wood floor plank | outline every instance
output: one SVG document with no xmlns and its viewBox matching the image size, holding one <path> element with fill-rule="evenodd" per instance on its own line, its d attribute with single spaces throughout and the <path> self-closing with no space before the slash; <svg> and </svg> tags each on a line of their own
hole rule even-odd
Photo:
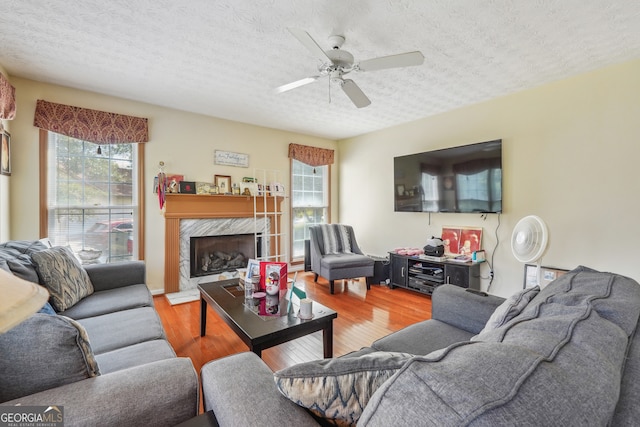
<svg viewBox="0 0 640 427">
<path fill-rule="evenodd" d="M 334 323 L 334 356 L 339 356 L 369 345 L 375 340 L 404 327 L 431 317 L 431 297 L 399 288 L 392 290 L 385 286 L 374 285 L 367 291 L 364 279 L 352 281 L 335 281 L 335 294 L 330 295 L 328 282 L 321 278 L 315 284 L 313 273 L 298 273 L 297 286 L 305 289 L 309 298 L 335 310 L 339 314 Z M 248 350 L 248 348 L 212 309 L 207 309 L 207 335 L 200 338 L 200 301 L 171 306 L 163 295 L 153 297 L 169 341 L 179 357 L 190 357 L 197 371 L 209 361 Z M 264 350 L 262 356 L 266 364 L 274 371 L 300 363 L 323 358 L 322 332 L 316 333 Z"/>
</svg>

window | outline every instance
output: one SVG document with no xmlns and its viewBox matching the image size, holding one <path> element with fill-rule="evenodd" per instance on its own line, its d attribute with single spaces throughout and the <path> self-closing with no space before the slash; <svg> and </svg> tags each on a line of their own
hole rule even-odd
<svg viewBox="0 0 640 427">
<path fill-rule="evenodd" d="M 292 186 L 291 196 L 292 216 L 292 260 L 304 258 L 304 241 L 309 238 L 309 227 L 318 224 L 328 223 L 329 219 L 329 177 L 330 165 L 313 167 L 292 158 L 291 165 L 292 174 L 291 178 Z"/>
<path fill-rule="evenodd" d="M 48 237 L 54 245 L 68 246 L 86 262 L 110 262 L 136 259 L 134 250 L 137 246 L 137 235 L 138 201 L 137 144 L 114 144 L 100 145 L 48 131 L 47 146 L 47 217 Z"/>
</svg>

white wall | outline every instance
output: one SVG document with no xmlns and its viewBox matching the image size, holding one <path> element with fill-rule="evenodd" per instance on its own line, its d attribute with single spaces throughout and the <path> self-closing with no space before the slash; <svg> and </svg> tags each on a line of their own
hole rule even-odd
<svg viewBox="0 0 640 427">
<path fill-rule="evenodd" d="M 640 180 L 637 175 L 640 162 L 640 61 L 633 61 L 519 93 L 340 142 L 340 220 L 355 227 L 359 244 L 368 253 L 382 254 L 399 246 L 423 247 L 429 235 L 440 235 L 443 225 L 480 226 L 484 228 L 483 247 L 491 251 L 496 244 L 497 215 L 490 215 L 486 221 L 476 214 L 451 214 L 397 213 L 393 212 L 393 156 L 501 138 L 503 142 L 503 213 L 498 231 L 499 243 L 495 253 L 495 279 L 490 292 L 506 296 L 522 288 L 523 266 L 513 257 L 510 247 L 511 232 L 518 220 L 527 215 L 536 214 L 544 219 L 550 229 L 550 245 L 542 261 L 543 265 L 570 269 L 580 264 L 640 279 L 639 255 L 640 227 L 637 222 L 640 209 Z M 487 276 L 488 268 L 485 264 L 481 273 Z M 483 279 L 483 289 L 487 289 L 488 281 Z"/>
<path fill-rule="evenodd" d="M 146 195 L 145 239 L 148 286 L 153 290 L 164 289 L 164 218 L 158 207 L 156 195 L 152 193 L 153 178 L 158 172 L 159 161 L 165 161 L 166 172 L 184 174 L 186 180 L 212 182 L 214 174 L 231 175 L 234 182 L 239 182 L 243 176 L 251 176 L 254 168 L 282 170 L 286 179 L 283 185 L 289 189 L 289 172 L 288 143 L 296 143 L 333 149 L 337 148 L 335 141 L 239 123 L 67 88 L 13 77 L 12 82 L 16 88 L 18 113 L 12 125 L 13 161 L 13 175 L 11 179 L 11 239 L 39 239 L 38 220 L 38 129 L 33 126 L 33 116 L 37 98 L 54 102 L 149 118 L 150 140 L 146 145 L 145 173 Z M 213 155 L 215 149 L 250 154 L 249 168 L 242 168 L 214 165 Z M 333 216 L 337 217 L 337 196 L 338 168 L 334 166 L 332 176 L 334 201 Z"/>
</svg>

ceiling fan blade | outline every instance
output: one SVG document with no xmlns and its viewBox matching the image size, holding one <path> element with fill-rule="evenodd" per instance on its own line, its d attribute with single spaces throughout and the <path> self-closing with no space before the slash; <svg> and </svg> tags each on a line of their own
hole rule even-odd
<svg viewBox="0 0 640 427">
<path fill-rule="evenodd" d="M 348 96 L 357 108 L 362 108 L 367 106 L 371 104 L 371 101 L 369 99 L 354 81 L 350 79 L 344 79 L 341 86 L 346 95 Z"/>
<path fill-rule="evenodd" d="M 372 71 L 400 67 L 422 65 L 424 61 L 424 57 L 420 51 L 414 51 L 405 53 L 375 58 L 363 61 L 358 64 L 358 69 L 361 71 Z"/>
<path fill-rule="evenodd" d="M 289 32 L 295 37 L 315 56 L 324 63 L 328 61 L 328 62 L 333 63 L 333 61 L 329 58 L 325 52 L 311 36 L 305 31 L 300 29 L 292 28 L 288 28 Z"/>
<path fill-rule="evenodd" d="M 321 76 L 311 76 L 280 86 L 273 90 L 277 93 L 282 93 L 314 82 Z"/>
</svg>

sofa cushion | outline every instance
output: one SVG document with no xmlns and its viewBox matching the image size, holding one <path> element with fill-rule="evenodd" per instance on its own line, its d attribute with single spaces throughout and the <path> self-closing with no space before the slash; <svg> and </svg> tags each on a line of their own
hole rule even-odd
<svg viewBox="0 0 640 427">
<path fill-rule="evenodd" d="M 508 322 L 521 313 L 530 301 L 540 292 L 540 286 L 535 286 L 530 288 L 526 288 L 514 294 L 503 302 L 493 313 L 480 333 L 487 332 L 503 325 Z"/>
<path fill-rule="evenodd" d="M 378 389 L 361 417 L 362 425 L 415 424 L 417 420 L 426 425 L 610 425 L 620 391 L 621 379 L 630 336 L 635 332 L 640 310 L 640 286 L 633 280 L 616 275 L 579 268 L 554 281 L 539 293 L 518 316 L 506 324 L 480 335 L 477 341 L 457 344 L 446 349 L 413 359 L 394 377 Z"/>
<path fill-rule="evenodd" d="M 425 355 L 437 350 L 447 347 L 452 344 L 463 341 L 468 341 L 474 334 L 434 319 L 431 319 L 413 324 L 379 339 L 374 342 L 371 346 L 378 351 L 383 351 L 402 352 L 417 355 Z"/>
<path fill-rule="evenodd" d="M 144 284 L 138 284 L 111 289 L 103 291 L 97 291 L 81 300 L 72 307 L 58 314 L 64 315 L 75 319 L 79 319 L 97 316 L 114 312 L 136 308 L 153 306 L 153 299 L 146 285 Z"/>
<path fill-rule="evenodd" d="M 317 425 L 309 412 L 296 405 L 274 389 L 273 373 L 260 357 L 252 352 L 242 352 L 214 360 L 203 365 L 201 372 L 203 402 L 205 411 L 213 411 L 220 426 L 263 426 L 276 425 L 288 427 Z"/>
<path fill-rule="evenodd" d="M 31 254 L 42 284 L 47 287 L 51 295 L 50 300 L 55 309 L 59 312 L 65 311 L 72 306 L 85 297 L 93 293 L 93 287 L 87 274 L 69 248 L 65 247 L 55 247 Z"/>
<path fill-rule="evenodd" d="M 161 339 L 143 342 L 108 352 L 96 355 L 96 359 L 100 367 L 101 374 L 105 374 L 157 361 L 176 357 L 175 353 L 168 342 L 168 341 Z"/>
<path fill-rule="evenodd" d="M 364 255 L 356 254 L 338 254 L 334 255 L 324 255 L 320 261 L 322 268 L 332 269 L 347 268 L 353 268 L 370 266 L 373 267 L 375 261 L 371 258 Z"/>
<path fill-rule="evenodd" d="M 405 353 L 381 352 L 377 351 L 355 357 L 325 359 L 306 363 L 298 364 L 274 373 L 274 378 L 277 386 L 283 395 L 299 405 L 308 409 L 318 417 L 325 418 L 338 425 L 355 425 L 373 393 L 413 356 Z"/>
<path fill-rule="evenodd" d="M 62 316 L 37 313 L 0 337 L 0 402 L 6 401 L 48 389 L 99 375 L 100 373 L 85 330 L 74 320 Z"/>
<path fill-rule="evenodd" d="M 491 316 L 495 311 L 497 307 L 503 303 L 505 299 L 494 295 L 484 294 L 468 291 L 470 290 L 451 284 L 445 284 L 436 287 L 431 297 L 432 301 L 432 314 L 431 318 L 469 332 L 473 335 L 478 334 L 484 327 Z"/>
<path fill-rule="evenodd" d="M 93 351 L 97 355 L 132 345 L 147 341 L 165 338 L 164 332 L 161 321 L 153 307 L 141 307 L 77 320 L 86 330 L 91 340 Z"/>
</svg>

